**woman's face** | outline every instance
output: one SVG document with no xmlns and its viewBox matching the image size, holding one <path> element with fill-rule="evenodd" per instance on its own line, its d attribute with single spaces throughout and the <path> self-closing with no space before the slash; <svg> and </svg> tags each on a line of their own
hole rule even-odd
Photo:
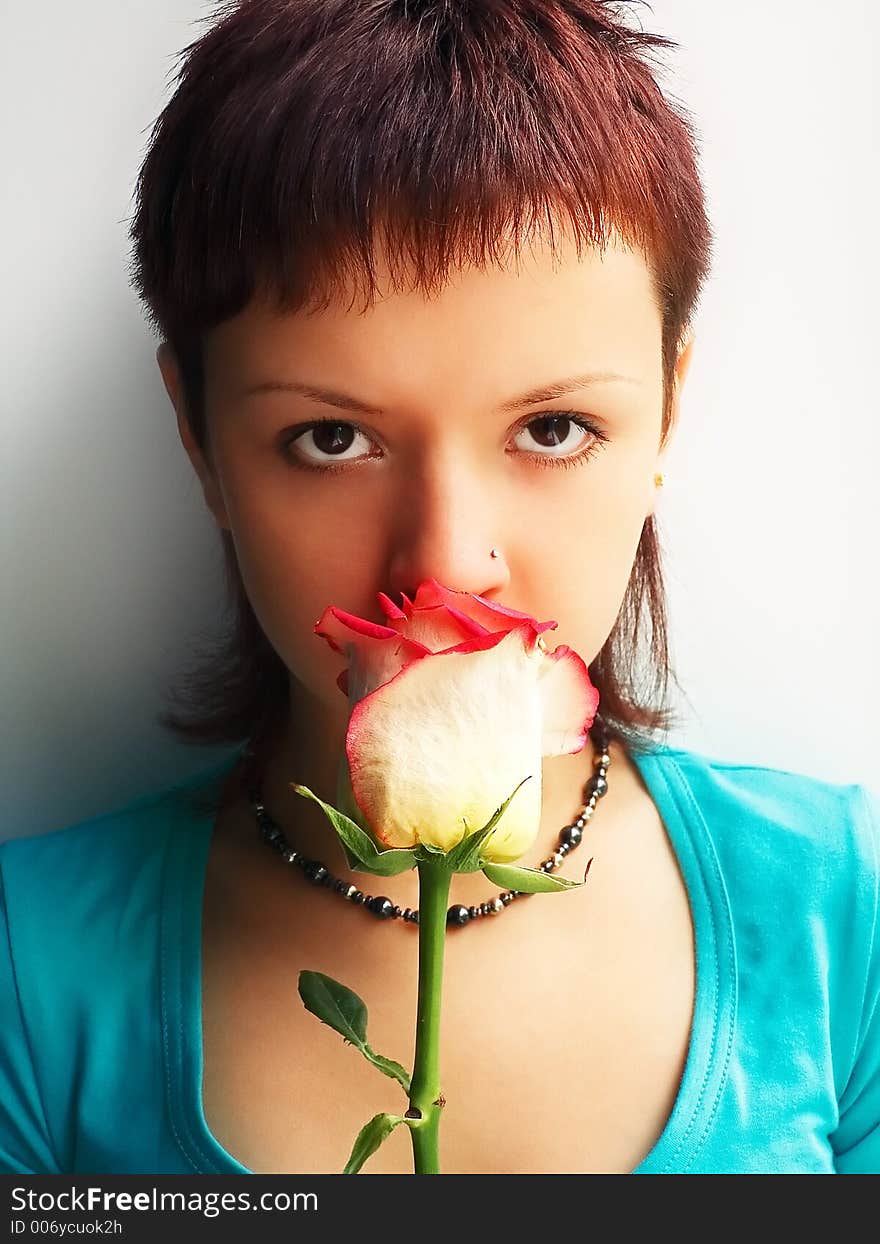
<svg viewBox="0 0 880 1244">
<path fill-rule="evenodd" d="M 662 414 L 661 323 L 644 257 L 619 246 L 577 253 L 569 241 L 555 263 L 548 245 L 536 242 L 510 267 L 461 271 L 430 301 L 418 292 L 388 293 L 387 268 L 381 268 L 383 295 L 366 312 L 342 299 L 323 312 L 280 317 L 255 304 L 211 332 L 206 351 L 206 405 L 213 468 L 203 460 L 182 417 L 174 361 L 163 346 L 158 360 L 179 416 L 180 431 L 217 522 L 232 534 L 246 591 L 268 639 L 304 690 L 332 713 L 348 711 L 335 680 L 346 662 L 312 631 L 327 604 L 382 622 L 376 593 L 411 593 L 427 577 L 559 624 L 546 642 L 570 644 L 589 664 L 599 652 L 618 615 L 645 519 L 655 506 Z M 689 350 L 679 362 L 679 385 L 685 376 Z M 557 395 L 543 398 L 534 392 L 556 385 Z"/>
</svg>

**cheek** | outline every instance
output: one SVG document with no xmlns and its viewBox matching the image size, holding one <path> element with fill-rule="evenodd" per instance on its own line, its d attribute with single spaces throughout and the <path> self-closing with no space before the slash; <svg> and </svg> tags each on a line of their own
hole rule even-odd
<svg viewBox="0 0 880 1244">
<path fill-rule="evenodd" d="M 333 683 L 346 662 L 325 641 L 314 634 L 314 626 L 326 605 L 338 597 L 338 577 L 327 570 L 321 559 L 313 559 L 298 545 L 281 541 L 274 549 L 263 539 L 253 545 L 239 537 L 236 546 L 239 568 L 249 602 L 268 641 L 290 673 L 316 694 L 342 696 Z"/>
<path fill-rule="evenodd" d="M 577 530 L 559 534 L 554 538 L 558 548 L 538 557 L 530 575 L 541 616 L 555 618 L 560 626 L 546 637 L 551 646 L 567 642 L 589 664 L 599 653 L 615 623 L 629 582 L 645 519 L 644 514 L 630 504 L 615 514 L 612 507 L 604 507 L 591 525 L 588 521 Z"/>
<path fill-rule="evenodd" d="M 317 698 L 337 708 L 345 700 L 335 683 L 346 664 L 345 658 L 331 649 L 325 640 L 314 634 L 314 626 L 328 604 L 335 604 L 359 615 L 375 609 L 375 576 L 371 558 L 360 547 L 352 553 L 351 544 L 341 533 L 341 524 L 311 513 L 307 523 L 290 505 L 279 505 L 265 489 L 261 494 L 239 489 L 228 509 L 237 560 L 246 595 L 266 638 L 290 673 Z"/>
</svg>

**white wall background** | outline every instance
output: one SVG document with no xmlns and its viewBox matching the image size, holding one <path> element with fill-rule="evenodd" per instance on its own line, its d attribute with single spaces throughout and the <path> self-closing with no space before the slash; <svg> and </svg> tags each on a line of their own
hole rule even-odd
<svg viewBox="0 0 880 1244">
<path fill-rule="evenodd" d="M 716 242 L 715 268 L 701 304 L 697 346 L 659 510 L 666 548 L 673 636 L 687 722 L 672 741 L 726 759 L 761 763 L 880 788 L 878 557 L 880 441 L 876 382 L 880 261 L 876 223 L 878 9 L 867 0 L 853 0 L 839 24 L 817 0 L 707 5 L 704 0 L 658 0 L 637 10 L 642 25 L 679 41 L 665 84 L 695 115 Z M 163 692 L 223 602 L 219 541 L 182 447 L 154 359 L 155 345 L 127 279 L 130 198 L 150 126 L 169 94 L 174 58 L 214 6 L 194 0 L 83 0 L 75 5 L 9 6 L 0 53 L 2 288 L 0 567 L 3 595 L 0 694 L 2 837 L 48 831 L 113 808 L 207 766 L 230 749 L 187 749 L 157 727 Z"/>
</svg>

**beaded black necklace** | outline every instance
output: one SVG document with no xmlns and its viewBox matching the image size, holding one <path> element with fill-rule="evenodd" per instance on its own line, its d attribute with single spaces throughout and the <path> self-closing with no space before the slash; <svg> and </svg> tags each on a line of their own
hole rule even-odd
<svg viewBox="0 0 880 1244">
<path fill-rule="evenodd" d="M 320 861 L 306 858 L 290 846 L 281 828 L 264 808 L 254 768 L 256 754 L 249 748 L 244 751 L 243 785 L 265 842 L 277 851 L 288 864 L 296 864 L 311 883 L 332 890 L 351 903 L 361 905 L 379 919 L 403 919 L 405 923 L 419 924 L 419 909 L 401 908 L 386 897 L 366 894 L 349 882 L 336 878 Z M 608 787 L 606 777 L 611 758 L 608 752 L 609 739 L 606 727 L 596 718 L 591 733 L 595 732 L 594 772 L 585 784 L 583 791 L 584 803 L 577 817 L 561 829 L 554 853 L 539 865 L 540 870 L 550 873 L 560 866 L 566 856 L 580 844 L 585 826 L 592 817 L 599 799 L 606 794 Z M 464 925 L 480 917 L 499 914 L 515 899 L 528 896 L 525 891 L 508 890 L 478 905 L 466 906 L 459 904 L 450 906 L 447 913 L 447 925 Z"/>
</svg>

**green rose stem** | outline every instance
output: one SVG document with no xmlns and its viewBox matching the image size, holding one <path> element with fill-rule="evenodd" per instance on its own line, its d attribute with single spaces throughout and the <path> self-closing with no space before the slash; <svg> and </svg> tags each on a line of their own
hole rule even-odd
<svg viewBox="0 0 880 1244">
<path fill-rule="evenodd" d="M 412 1077 L 401 1064 L 373 1050 L 367 1041 L 367 1009 L 362 999 L 345 985 L 320 972 L 302 970 L 299 975 L 299 993 L 305 1007 L 354 1046 L 383 1074 L 397 1081 L 409 1098 L 410 1107 L 404 1116 L 381 1111 L 361 1128 L 343 1173 L 355 1174 L 397 1126 L 405 1123 L 411 1131 L 416 1174 L 439 1174 L 439 1124 L 444 1100 L 441 1094 L 439 1052 L 443 970 L 449 890 L 453 874 L 482 871 L 493 884 L 522 893 L 553 892 L 583 886 L 592 860 L 588 862 L 583 882 L 551 877 L 543 871 L 483 860 L 482 847 L 526 777 L 480 830 L 468 832 L 448 853 L 429 845 L 381 850 L 361 826 L 301 785 L 291 784 L 296 792 L 320 805 L 339 835 L 351 867 L 386 877 L 417 868 L 419 876 L 419 952 L 416 1042 Z"/>
<path fill-rule="evenodd" d="M 419 1112 L 422 1118 L 414 1120 L 408 1115 L 413 1147 L 416 1174 L 439 1174 L 439 1127 L 442 1105 L 440 1078 L 440 1029 L 447 908 L 452 874 L 443 856 L 419 862 L 419 935 L 418 992 L 415 1056 L 410 1097 L 410 1108 Z"/>
</svg>

